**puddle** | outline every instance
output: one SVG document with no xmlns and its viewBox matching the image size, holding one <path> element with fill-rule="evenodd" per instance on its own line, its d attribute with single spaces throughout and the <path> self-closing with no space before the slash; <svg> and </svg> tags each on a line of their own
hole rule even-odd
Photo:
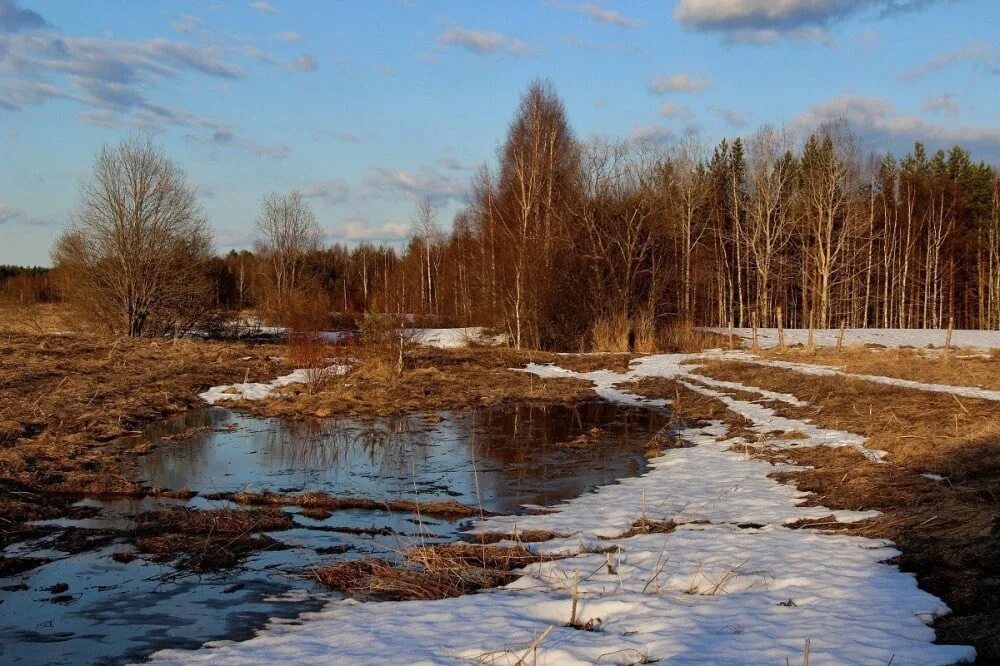
<svg viewBox="0 0 1000 666">
<path fill-rule="evenodd" d="M 244 490 L 284 492 L 324 491 L 332 495 L 384 499 L 455 500 L 501 514 L 552 504 L 646 469 L 642 446 L 667 423 L 662 413 L 596 402 L 574 406 L 528 405 L 387 420 L 287 422 L 250 417 L 221 409 L 203 410 L 149 429 L 148 436 L 157 441 L 189 428 L 201 428 L 195 436 L 179 442 L 163 441 L 150 453 L 135 460 L 134 477 L 151 486 L 192 489 L 201 495 Z M 291 506 L 295 527 L 270 533 L 284 548 L 255 553 L 238 567 L 198 575 L 141 558 L 121 563 L 112 556 L 130 549 L 122 532 L 133 529 L 137 513 L 171 507 L 228 508 L 234 505 L 197 496 L 189 500 L 154 498 L 79 502 L 95 509 L 92 517 L 41 522 L 51 531 L 66 530 L 95 535 L 93 546 L 75 554 L 60 552 L 50 537 L 9 546 L 4 556 L 46 556 L 53 562 L 21 574 L 0 579 L 0 661 L 6 664 L 115 663 L 138 660 L 163 647 L 195 647 L 213 639 L 245 640 L 269 618 L 293 619 L 304 611 L 316 609 L 337 595 L 309 580 L 303 571 L 342 559 L 369 556 L 397 559 L 407 544 L 455 540 L 467 523 L 385 511 L 341 510 L 324 519 L 308 518 Z"/>
</svg>

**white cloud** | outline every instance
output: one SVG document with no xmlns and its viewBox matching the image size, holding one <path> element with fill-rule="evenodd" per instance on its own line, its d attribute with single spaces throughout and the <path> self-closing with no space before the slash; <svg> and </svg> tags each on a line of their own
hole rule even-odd
<svg viewBox="0 0 1000 666">
<path fill-rule="evenodd" d="M 407 238 L 410 232 L 410 226 L 404 223 L 394 222 L 387 222 L 380 226 L 371 226 L 365 220 L 353 219 L 345 222 L 341 231 L 329 235 L 333 238 L 354 242 L 395 242 Z"/>
<path fill-rule="evenodd" d="M 19 17 L 16 32 L 8 28 L 0 37 L 0 68 L 4 75 L 0 83 L 0 109 L 18 111 L 59 98 L 72 100 L 83 106 L 78 117 L 85 123 L 112 128 L 128 127 L 155 133 L 171 126 L 185 128 L 187 137 L 204 144 L 231 144 L 249 149 L 256 153 L 280 157 L 288 153 L 279 146 L 261 146 L 247 139 L 237 138 L 232 127 L 221 119 L 201 116 L 158 102 L 154 96 L 169 81 L 174 89 L 190 78 L 201 77 L 224 80 L 241 80 L 247 74 L 236 57 L 247 52 L 240 46 L 203 38 L 193 42 L 172 40 L 160 37 L 142 40 L 62 35 L 49 27 L 43 18 L 27 22 L 10 0 L 0 0 L 0 22 L 9 27 L 12 8 Z M 178 27 L 195 29 L 200 23 L 192 17 L 181 17 Z"/>
<path fill-rule="evenodd" d="M 715 115 L 732 127 L 742 127 L 747 124 L 744 115 L 734 110 L 717 107 L 711 109 Z"/>
<path fill-rule="evenodd" d="M 681 0 L 674 12 L 674 18 L 686 28 L 697 31 L 723 33 L 729 41 L 766 44 L 781 38 L 800 39 L 826 39 L 825 27 L 848 16 L 870 9 L 878 10 L 877 15 L 882 18 L 923 10 L 941 0 Z"/>
<path fill-rule="evenodd" d="M 955 95 L 951 93 L 943 93 L 936 96 L 925 98 L 921 103 L 921 108 L 927 111 L 945 113 L 955 115 L 959 112 L 959 107 L 955 99 Z"/>
<path fill-rule="evenodd" d="M 424 197 L 429 197 L 434 205 L 439 207 L 445 205 L 451 200 L 462 200 L 468 192 L 469 184 L 467 179 L 442 174 L 430 167 L 424 167 L 419 173 L 403 170 L 376 169 L 367 176 L 364 181 L 365 192 L 368 196 L 381 197 L 392 197 L 402 195 L 411 199 L 418 200 Z"/>
<path fill-rule="evenodd" d="M 292 31 L 285 31 L 279 32 L 271 36 L 271 39 L 277 41 L 293 43 L 294 42 L 301 42 L 305 41 L 304 37 L 300 33 Z"/>
<path fill-rule="evenodd" d="M 252 9 L 263 13 L 274 14 L 279 10 L 269 2 L 261 0 L 260 1 L 250 2 L 248 6 Z"/>
<path fill-rule="evenodd" d="M 302 197 L 313 198 L 321 198 L 329 204 L 335 205 L 345 202 L 348 198 L 350 194 L 350 187 L 348 183 L 341 179 L 324 181 L 317 181 L 307 184 L 301 191 Z"/>
<path fill-rule="evenodd" d="M 443 156 L 437 160 L 438 165 L 445 169 L 459 171 L 470 171 L 475 169 L 477 165 L 473 163 L 466 163 L 449 156 Z"/>
<path fill-rule="evenodd" d="M 588 16 L 595 21 L 626 28 L 634 28 L 640 25 L 639 21 L 626 17 L 616 10 L 609 9 L 592 3 L 587 3 L 580 6 L 580 11 Z"/>
<path fill-rule="evenodd" d="M 991 75 L 1000 75 L 1000 49 L 991 45 L 978 43 L 940 54 L 913 68 L 902 73 L 901 78 L 906 79 L 919 78 L 948 67 L 965 62 L 971 63 Z"/>
<path fill-rule="evenodd" d="M 284 159 L 288 157 L 289 151 L 289 147 L 283 142 L 280 141 L 273 144 L 262 144 L 254 142 L 248 142 L 247 146 L 256 156 L 267 157 L 275 159 Z"/>
<path fill-rule="evenodd" d="M 191 15 L 185 14 L 179 18 L 170 20 L 168 24 L 173 31 L 185 34 L 191 34 L 196 32 L 204 27 L 204 23 L 201 18 Z"/>
<path fill-rule="evenodd" d="M 299 71 L 309 72 L 318 70 L 319 66 L 315 58 L 308 54 L 303 54 L 290 62 L 289 64 L 291 68 Z"/>
<path fill-rule="evenodd" d="M 838 96 L 813 106 L 795 120 L 795 124 L 804 129 L 812 129 L 826 122 L 845 121 L 862 137 L 871 143 L 873 147 L 896 152 L 907 152 L 915 141 L 922 141 L 935 148 L 948 148 L 956 144 L 961 145 L 972 152 L 974 157 L 1000 163 L 1000 126 L 977 126 L 931 123 L 917 116 L 898 113 L 889 101 L 883 98 L 874 98 L 851 96 Z"/>
<path fill-rule="evenodd" d="M 20 216 L 20 210 L 11 205 L 0 202 L 0 224 L 2 224 L 11 221 Z"/>
<path fill-rule="evenodd" d="M 628 138 L 633 141 L 640 142 L 653 142 L 657 143 L 673 141 L 676 137 L 675 133 L 671 130 L 660 125 L 636 125 L 629 134 Z"/>
<path fill-rule="evenodd" d="M 500 32 L 494 31 L 480 31 L 461 28 L 452 28 L 447 30 L 438 37 L 438 48 L 459 47 L 481 56 L 506 52 L 515 55 L 530 55 L 533 51 L 519 39 L 510 39 Z"/>
<path fill-rule="evenodd" d="M 659 107 L 659 114 L 664 117 L 669 118 L 674 118 L 684 120 L 690 119 L 692 115 L 691 110 L 673 101 L 667 100 Z"/>
<path fill-rule="evenodd" d="M 676 73 L 676 74 L 665 76 L 658 76 L 651 79 L 647 87 L 650 92 L 658 94 L 662 94 L 675 92 L 686 93 L 693 93 L 702 92 L 710 88 L 713 84 L 709 80 L 684 73 Z"/>
</svg>

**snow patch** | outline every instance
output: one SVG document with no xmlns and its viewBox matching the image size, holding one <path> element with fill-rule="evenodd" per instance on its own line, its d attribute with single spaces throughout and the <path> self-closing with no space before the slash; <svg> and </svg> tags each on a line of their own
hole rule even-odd
<svg viewBox="0 0 1000 666">
<path fill-rule="evenodd" d="M 850 345 L 863 344 L 876 344 L 893 348 L 906 346 L 913 347 L 944 347 L 947 340 L 947 329 L 871 329 L 846 329 L 844 336 L 844 344 Z M 956 347 L 967 347 L 984 351 L 1000 348 L 1000 331 L 978 330 L 953 330 L 951 344 Z M 840 334 L 840 329 L 814 329 L 814 345 L 821 347 L 834 347 Z M 778 328 L 758 328 L 758 342 L 763 347 L 777 346 L 779 342 Z M 784 329 L 785 344 L 806 344 L 808 340 L 808 329 Z M 733 331 L 736 336 L 748 341 L 752 339 L 752 328 L 734 328 Z M 698 329 L 727 336 L 730 329 L 722 327 L 706 327 Z"/>
<path fill-rule="evenodd" d="M 287 375 L 281 376 L 267 383 L 243 383 L 215 386 L 199 394 L 199 398 L 210 405 L 214 405 L 222 401 L 245 400 L 254 401 L 266 399 L 277 389 L 293 384 L 307 384 L 318 379 L 348 374 L 351 366 L 339 364 L 320 369 L 297 369 Z"/>
</svg>

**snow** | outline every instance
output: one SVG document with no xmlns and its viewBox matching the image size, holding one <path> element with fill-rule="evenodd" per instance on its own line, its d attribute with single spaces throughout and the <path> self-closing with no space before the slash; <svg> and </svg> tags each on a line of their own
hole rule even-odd
<svg viewBox="0 0 1000 666">
<path fill-rule="evenodd" d="M 912 347 L 944 347 L 947 340 L 947 331 L 943 329 L 846 329 L 844 337 L 844 345 L 875 344 L 893 348 L 907 346 Z M 1000 331 L 978 330 L 954 330 L 952 336 L 952 346 L 973 348 L 983 351 L 1000 348 Z M 831 347 L 835 346 L 840 333 L 839 329 L 814 329 L 814 344 L 819 347 Z M 758 343 L 763 347 L 778 346 L 778 330 L 774 328 L 758 328 Z M 786 345 L 806 344 L 808 339 L 808 329 L 785 329 L 784 333 Z M 735 335 L 748 341 L 752 340 L 752 328 L 736 328 L 732 330 Z M 728 328 L 701 328 L 703 330 L 728 336 Z"/>
<path fill-rule="evenodd" d="M 405 335 L 412 341 L 425 346 L 434 347 L 445 349 L 467 347 L 473 344 L 496 346 L 505 344 L 507 340 L 505 335 L 489 335 L 484 327 L 466 327 L 464 328 L 421 328 L 405 329 Z"/>
<path fill-rule="evenodd" d="M 265 383 L 240 383 L 228 385 L 213 386 L 206 391 L 199 394 L 199 398 L 210 405 L 214 405 L 222 401 L 241 400 L 257 401 L 268 398 L 276 389 L 293 384 L 307 384 L 320 378 L 343 375 L 348 373 L 351 366 L 344 364 L 339 364 L 320 369 L 297 369 L 292 372 Z"/>
<path fill-rule="evenodd" d="M 887 541 L 786 527 L 791 521 L 832 515 L 839 521 L 861 520 L 874 514 L 801 506 L 806 494 L 769 477 L 773 471 L 794 468 L 746 456 L 741 438 L 727 438 L 724 425 L 715 423 L 677 433 L 693 446 L 665 450 L 645 475 L 602 487 L 538 515 L 492 517 L 473 526 L 476 531 L 552 530 L 570 535 L 529 547 L 564 558 L 527 567 L 522 578 L 503 588 L 453 599 L 388 603 L 336 601 L 294 623 L 274 621 L 249 641 L 212 644 L 198 651 L 159 651 L 153 659 L 165 663 L 382 663 L 443 664 L 479 662 L 514 665 L 523 655 L 536 664 L 640 663 L 648 659 L 680 663 L 801 663 L 808 651 L 811 664 L 948 664 L 976 658 L 971 647 L 933 644 L 934 632 L 926 623 L 947 610 L 941 601 L 918 588 L 914 577 L 884 562 L 898 553 Z M 631 404 L 664 405 L 665 401 L 648 401 L 615 385 L 646 376 L 673 377 L 693 390 L 725 400 L 776 448 L 804 445 L 851 446 L 867 451 L 863 439 L 851 434 L 819 428 L 804 420 L 782 418 L 763 405 L 722 395 L 717 389 L 735 389 L 790 403 L 799 399 L 698 376 L 683 354 L 640 358 L 627 372 L 576 373 L 550 365 L 532 365 L 527 370 L 543 376 L 570 376 L 590 379 L 601 396 Z M 673 521 L 679 525 L 673 533 L 620 536 L 640 518 Z M 594 623 L 595 632 L 568 627 L 575 596 L 578 621 Z M 765 437 L 790 430 L 802 432 L 801 441 Z"/>
</svg>

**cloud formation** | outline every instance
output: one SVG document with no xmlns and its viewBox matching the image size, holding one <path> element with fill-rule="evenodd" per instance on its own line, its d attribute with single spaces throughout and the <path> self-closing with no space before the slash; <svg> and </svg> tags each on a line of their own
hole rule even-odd
<svg viewBox="0 0 1000 666">
<path fill-rule="evenodd" d="M 647 142 L 658 143 L 664 143 L 673 141 L 676 137 L 675 133 L 670 129 L 660 125 L 635 125 L 628 136 L 629 140 L 641 143 Z"/>
<path fill-rule="evenodd" d="M 425 167 L 418 173 L 405 170 L 392 170 L 381 168 L 376 169 L 364 178 L 364 191 L 367 196 L 396 198 L 401 195 L 412 200 L 417 200 L 427 197 L 436 207 L 442 207 L 452 200 L 461 201 L 466 197 L 469 187 L 468 179 L 442 174 L 430 167 Z"/>
<path fill-rule="evenodd" d="M 692 113 L 690 109 L 675 102 L 668 100 L 661 105 L 659 109 L 659 114 L 664 117 L 684 120 L 688 120 L 692 117 Z"/>
<path fill-rule="evenodd" d="M 942 93 L 942 94 L 926 98 L 921 103 L 921 108 L 927 111 L 945 113 L 953 115 L 957 115 L 959 111 L 959 107 L 952 93 Z"/>
<path fill-rule="evenodd" d="M 519 39 L 511 39 L 498 31 L 480 31 L 463 28 L 452 28 L 447 30 L 438 37 L 438 48 L 458 47 L 480 56 L 504 53 L 515 55 L 528 55 L 533 51 Z"/>
<path fill-rule="evenodd" d="M 308 54 L 303 54 L 289 62 L 290 67 L 298 71 L 309 72 L 318 70 L 319 66 L 317 60 Z"/>
<path fill-rule="evenodd" d="M 942 53 L 909 70 L 904 71 L 900 77 L 904 79 L 912 79 L 919 78 L 957 64 L 964 63 L 970 63 L 990 75 L 1000 75 L 1000 48 L 991 45 L 979 43 L 970 45 L 963 48 Z"/>
<path fill-rule="evenodd" d="M 129 127 L 153 133 L 172 126 L 186 128 L 186 136 L 202 143 L 241 146 L 258 155 L 279 158 L 287 156 L 288 148 L 284 144 L 266 145 L 236 137 L 234 129 L 225 121 L 198 115 L 157 102 L 153 96 L 164 82 L 200 76 L 212 79 L 232 81 L 243 79 L 247 74 L 236 58 L 247 51 L 212 41 L 175 41 L 160 37 L 142 40 L 67 36 L 50 29 L 44 18 L 7 0 L 0 0 L 0 69 L 6 76 L 0 84 L 0 110 L 17 111 L 55 99 L 69 99 L 81 104 L 80 119 L 85 123 L 107 127 Z M 185 16 L 171 23 L 174 29 L 194 31 L 201 27 L 200 19 Z"/>
<path fill-rule="evenodd" d="M 728 41 L 763 44 L 783 38 L 796 39 L 825 39 L 826 28 L 833 23 L 866 10 L 877 10 L 877 17 L 884 18 L 925 9 L 940 0 L 681 0 L 674 12 L 674 18 L 687 29 L 702 32 L 717 32 L 723 34 Z"/>
<path fill-rule="evenodd" d="M 0 202 L 0 224 L 8 222 L 17 218 L 20 214 L 20 210 L 6 203 Z"/>
<path fill-rule="evenodd" d="M 640 25 L 639 21 L 626 17 L 616 10 L 609 9 L 592 3 L 585 3 L 579 7 L 581 12 L 590 17 L 594 21 L 626 28 L 635 28 Z"/>
<path fill-rule="evenodd" d="M 349 197 L 351 188 L 347 182 L 341 179 L 324 181 L 317 181 L 307 184 L 300 192 L 303 197 L 310 198 L 322 198 L 326 203 L 334 205 L 344 203 Z"/>
<path fill-rule="evenodd" d="M 276 14 L 278 10 L 269 2 L 261 0 L 259 1 L 250 2 L 248 6 L 252 9 L 259 12 L 269 14 Z"/>
<path fill-rule="evenodd" d="M 1000 164 L 1000 126 L 948 125 L 928 122 L 918 116 L 898 113 L 889 101 L 883 98 L 850 96 L 841 96 L 832 98 L 814 106 L 796 118 L 795 124 L 803 129 L 809 130 L 827 122 L 844 121 L 875 148 L 900 153 L 910 150 L 915 141 L 922 141 L 935 148 L 948 148 L 957 144 L 996 164 Z"/>
<path fill-rule="evenodd" d="M 304 37 L 300 33 L 293 31 L 284 31 L 273 34 L 271 38 L 276 41 L 287 42 L 291 43 L 294 42 L 301 42 L 305 41 Z"/>
<path fill-rule="evenodd" d="M 410 228 L 408 224 L 396 222 L 387 222 L 380 226 L 369 225 L 365 220 L 353 219 L 345 222 L 341 231 L 330 235 L 331 238 L 351 242 L 396 242 L 407 238 L 410 232 Z"/>
<path fill-rule="evenodd" d="M 42 28 L 48 25 L 41 15 L 34 11 L 19 7 L 17 3 L 12 0 L 0 0 L 0 34 L 18 32 L 22 30 L 29 30 Z"/>
<path fill-rule="evenodd" d="M 711 110 L 715 115 L 732 127 L 737 128 L 746 126 L 747 123 L 744 115 L 737 111 L 718 107 L 716 107 Z"/>
<path fill-rule="evenodd" d="M 710 80 L 683 73 L 677 73 L 672 75 L 652 77 L 647 87 L 650 92 L 655 94 L 678 93 L 695 93 L 702 92 L 711 88 L 712 84 Z"/>
</svg>

